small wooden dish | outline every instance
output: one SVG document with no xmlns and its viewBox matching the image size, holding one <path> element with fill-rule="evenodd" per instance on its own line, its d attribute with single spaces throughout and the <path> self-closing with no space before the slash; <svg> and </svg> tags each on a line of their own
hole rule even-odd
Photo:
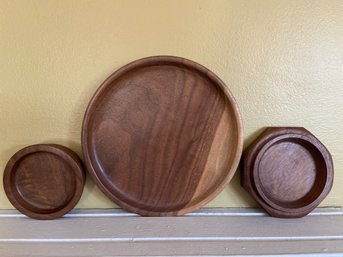
<svg viewBox="0 0 343 257">
<path fill-rule="evenodd" d="M 27 147 L 19 151 L 9 160 L 5 169 L 3 181 L 6 194 L 8 198 L 15 208 L 24 214 L 32 218 L 45 220 L 58 218 L 70 211 L 78 202 L 82 193 L 85 181 L 85 174 L 80 159 L 74 152 L 69 149 L 59 145 L 48 145 L 42 144 Z"/>
<path fill-rule="evenodd" d="M 107 196 L 124 209 L 146 216 L 168 216 L 181 215 L 199 208 L 206 204 L 220 192 L 233 176 L 238 165 L 242 150 L 243 136 L 241 117 L 236 103 L 231 93 L 221 80 L 205 67 L 186 59 L 168 56 L 159 56 L 146 58 L 130 63 L 112 74 L 100 87 L 93 97 L 85 114 L 82 132 L 82 145 L 86 166 L 94 181 Z"/>
<path fill-rule="evenodd" d="M 304 128 L 267 128 L 261 135 L 252 145 L 248 147 L 243 156 L 243 162 L 244 168 L 242 174 L 241 184 L 253 197 L 271 216 L 280 217 L 301 217 L 306 215 L 316 208 L 329 192 L 333 183 L 333 163 L 331 155 L 322 143 L 313 135 Z"/>
</svg>

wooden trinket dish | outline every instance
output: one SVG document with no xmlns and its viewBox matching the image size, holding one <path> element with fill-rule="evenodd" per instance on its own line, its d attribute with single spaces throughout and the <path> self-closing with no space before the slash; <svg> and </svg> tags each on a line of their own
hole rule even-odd
<svg viewBox="0 0 343 257">
<path fill-rule="evenodd" d="M 317 138 L 304 128 L 277 128 L 272 127 L 265 130 L 252 145 L 247 148 L 243 155 L 243 169 L 241 179 L 241 184 L 251 195 L 271 216 L 288 218 L 297 217 L 302 217 L 314 210 L 327 195 L 332 187 L 333 181 L 333 163 L 332 158 L 329 152 L 326 148 Z"/>
<path fill-rule="evenodd" d="M 82 145 L 86 166 L 96 184 L 112 200 L 124 209 L 146 216 L 168 216 L 181 215 L 202 207 L 222 191 L 236 171 L 242 151 L 243 135 L 241 116 L 233 96 L 221 80 L 206 68 L 192 61 L 183 58 L 167 56 L 158 56 L 137 60 L 114 72 L 99 88 L 90 102 L 84 117 L 82 133 Z"/>
<path fill-rule="evenodd" d="M 85 175 L 83 167 L 79 158 L 74 152 L 67 148 L 59 145 L 52 145 L 42 144 L 26 147 L 19 151 L 9 160 L 5 169 L 3 180 L 5 192 L 9 200 L 17 210 L 32 218 L 45 220 L 58 218 L 70 211 L 78 202 L 82 194 L 85 182 Z"/>
</svg>

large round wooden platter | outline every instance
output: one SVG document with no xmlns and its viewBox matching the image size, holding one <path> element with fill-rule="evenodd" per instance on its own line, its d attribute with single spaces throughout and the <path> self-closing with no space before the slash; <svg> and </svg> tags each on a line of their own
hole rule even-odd
<svg viewBox="0 0 343 257">
<path fill-rule="evenodd" d="M 244 169 L 243 173 L 242 184 L 270 215 L 278 217 L 300 217 L 304 216 L 313 210 L 325 197 L 329 192 L 332 186 L 333 180 L 333 162 L 330 154 L 323 144 L 309 132 L 302 128 L 269 128 L 247 149 L 244 155 Z"/>
<path fill-rule="evenodd" d="M 201 207 L 215 197 L 231 179 L 237 168 L 241 154 L 243 141 L 241 117 L 236 103 L 231 93 L 221 80 L 206 68 L 192 61 L 177 57 L 160 56 L 141 59 L 127 65 L 112 74 L 99 88 L 90 102 L 85 114 L 82 132 L 82 147 L 87 168 L 96 183 L 107 196 L 124 209 L 146 216 L 166 216 L 181 215 Z"/>
<path fill-rule="evenodd" d="M 32 218 L 39 219 L 54 219 L 62 216 L 71 210 L 77 203 L 81 197 L 85 181 L 85 174 L 81 163 L 77 155 L 69 149 L 59 145 L 47 145 L 35 145 L 27 147 L 17 152 L 7 163 L 4 174 L 4 188 L 8 198 L 14 207 L 24 214 Z"/>
</svg>

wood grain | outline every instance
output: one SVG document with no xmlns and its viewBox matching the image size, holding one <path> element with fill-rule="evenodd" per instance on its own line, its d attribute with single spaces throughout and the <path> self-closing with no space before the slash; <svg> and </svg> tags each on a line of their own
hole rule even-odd
<svg viewBox="0 0 343 257">
<path fill-rule="evenodd" d="M 94 180 L 107 196 L 123 208 L 144 215 L 152 216 L 179 215 L 200 208 L 221 191 L 234 174 L 242 151 L 242 126 L 238 107 L 232 95 L 222 81 L 203 66 L 182 58 L 161 56 L 142 59 L 129 64 L 112 74 L 100 87 L 91 100 L 85 115 L 82 134 L 82 144 L 86 165 Z"/>
<path fill-rule="evenodd" d="M 268 128 L 244 153 L 243 163 L 244 167 L 242 174 L 242 185 L 270 215 L 278 217 L 301 217 L 306 215 L 319 205 L 329 192 L 332 186 L 333 180 L 333 163 L 332 158 L 329 152 L 319 140 L 304 128 Z"/>
<path fill-rule="evenodd" d="M 32 218 L 39 219 L 53 219 L 62 216 L 69 211 L 76 205 L 80 198 L 82 193 L 85 181 L 85 174 L 80 160 L 76 154 L 69 149 L 59 145 L 34 145 L 25 148 L 17 152 L 7 163 L 4 174 L 4 188 L 7 196 L 13 206 L 26 215 Z"/>
</svg>

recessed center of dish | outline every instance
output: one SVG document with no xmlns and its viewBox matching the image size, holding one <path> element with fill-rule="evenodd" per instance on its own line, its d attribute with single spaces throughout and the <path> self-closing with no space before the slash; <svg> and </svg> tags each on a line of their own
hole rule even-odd
<svg viewBox="0 0 343 257">
<path fill-rule="evenodd" d="M 47 152 L 43 152 L 38 155 L 29 155 L 25 156 L 16 169 L 14 178 L 17 190 L 20 196 L 26 203 L 28 209 L 36 208 L 41 211 L 46 212 L 52 211 L 57 208 L 62 207 L 69 202 L 70 198 L 73 194 L 75 186 L 73 172 L 69 164 L 59 157 L 53 154 Z"/>
<path fill-rule="evenodd" d="M 270 147 L 264 154 L 259 165 L 259 177 L 263 190 L 268 197 L 277 202 L 288 203 L 296 202 L 305 197 L 310 193 L 316 181 L 317 171 L 316 163 L 312 154 L 302 145 L 296 142 L 279 142 Z"/>
</svg>

